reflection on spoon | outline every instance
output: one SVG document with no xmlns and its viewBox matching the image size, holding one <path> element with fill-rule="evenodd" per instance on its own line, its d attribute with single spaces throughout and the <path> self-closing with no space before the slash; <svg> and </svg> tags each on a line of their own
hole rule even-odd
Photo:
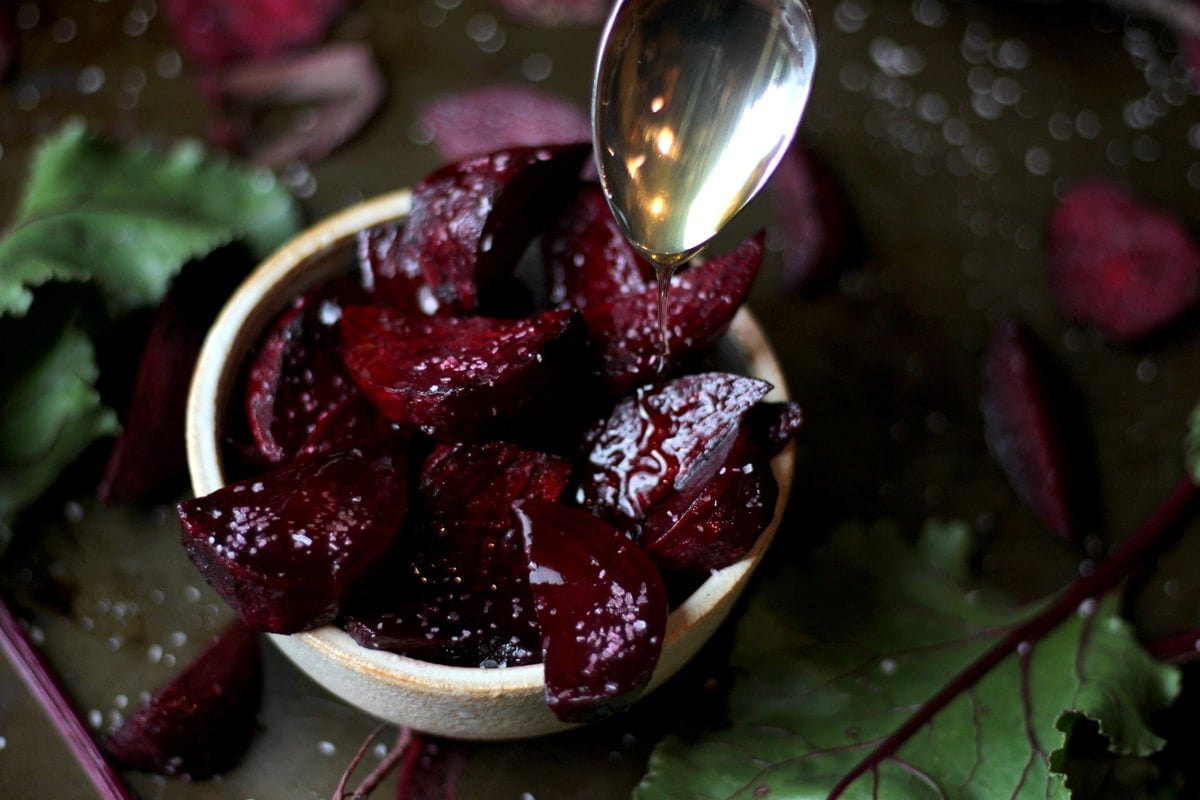
<svg viewBox="0 0 1200 800">
<path fill-rule="evenodd" d="M 791 143 L 810 94 L 816 58 L 816 35 L 811 13 L 802 0 L 621 0 L 613 10 L 603 34 L 594 77 L 592 110 L 593 134 L 600 177 L 618 223 L 632 244 L 659 267 L 661 279 L 700 250 L 759 192 Z"/>
</svg>

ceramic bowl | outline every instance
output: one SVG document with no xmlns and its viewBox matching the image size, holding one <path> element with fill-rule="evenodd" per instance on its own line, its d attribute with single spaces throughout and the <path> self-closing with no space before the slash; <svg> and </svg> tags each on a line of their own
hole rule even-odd
<svg viewBox="0 0 1200 800">
<path fill-rule="evenodd" d="M 542 665 L 490 669 L 446 666 L 361 647 L 339 628 L 328 626 L 297 634 L 268 636 L 275 645 L 303 671 L 333 694 L 383 720 L 442 736 L 481 741 L 539 736 L 568 728 L 545 705 Z M 402 190 L 360 203 L 305 230 L 263 262 L 230 299 L 207 336 L 190 389 L 186 429 L 188 460 L 193 490 L 200 497 L 225 485 L 221 446 L 223 426 L 242 365 L 263 331 L 291 300 L 314 285 L 353 268 L 356 232 L 376 224 L 405 217 L 411 205 L 411 193 Z M 792 474 L 792 448 L 788 448 L 771 464 L 780 484 L 780 498 L 773 521 L 746 558 L 713 574 L 670 614 L 662 653 L 649 689 L 670 678 L 693 656 L 727 616 L 771 540 L 788 497 Z M 753 317 L 742 309 L 719 346 L 718 360 L 723 368 L 763 378 L 776 386 L 768 400 L 787 399 L 784 377 L 771 348 Z"/>
</svg>

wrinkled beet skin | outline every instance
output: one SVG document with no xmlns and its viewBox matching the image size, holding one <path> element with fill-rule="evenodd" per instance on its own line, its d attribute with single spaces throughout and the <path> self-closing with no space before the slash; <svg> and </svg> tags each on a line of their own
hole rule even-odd
<svg viewBox="0 0 1200 800">
<path fill-rule="evenodd" d="M 667 595 L 660 571 L 648 555 L 614 527 L 580 509 L 544 501 L 530 500 L 515 504 L 529 561 L 530 581 L 542 634 L 542 653 L 545 666 L 547 706 L 565 722 L 594 722 L 611 716 L 635 702 L 649 682 L 661 652 L 668 611 Z"/>
<path fill-rule="evenodd" d="M 178 507 L 185 549 L 206 579 L 253 630 L 278 633 L 298 632 L 332 622 L 358 582 L 395 541 L 407 508 L 406 473 L 403 451 L 383 444 L 375 454 L 356 449 L 295 460 L 256 477 L 228 485 L 207 496 L 183 501 Z"/>
<path fill-rule="evenodd" d="M 709 459 L 719 465 L 715 470 L 707 465 L 666 501 L 652 510 L 641 527 L 639 543 L 663 569 L 701 576 L 732 564 L 747 554 L 773 519 L 779 495 L 779 487 L 771 467 L 771 459 L 797 432 L 801 423 L 800 409 L 796 403 L 770 403 L 760 402 L 748 411 L 731 446 L 723 459 Z"/>
<path fill-rule="evenodd" d="M 103 743 L 108 754 L 122 766 L 144 772 L 200 780 L 224 773 L 239 763 L 256 731 L 263 687 L 262 659 L 257 636 L 236 619 L 204 649 L 182 672 L 162 687 Z"/>
<path fill-rule="evenodd" d="M 1179 219 L 1166 212 L 1143 205 L 1127 189 L 1106 180 L 1092 178 L 1071 189 L 1054 210 L 1049 220 L 1045 249 L 1050 289 L 1060 310 L 1072 319 L 1093 327 L 1107 340 L 1118 345 L 1134 344 L 1156 334 L 1194 308 L 1200 298 L 1200 247 Z"/>
<path fill-rule="evenodd" d="M 980 403 L 987 446 L 1021 501 L 1052 533 L 1067 541 L 1078 541 L 1084 533 L 1085 480 L 1090 471 L 1082 461 L 1088 457 L 1087 447 L 1077 446 L 1066 419 L 1078 410 L 1062 408 L 1069 393 L 1058 387 L 1062 380 L 1052 375 L 1054 365 L 1040 343 L 1026 326 L 1012 319 L 1000 323 L 990 336 L 982 358 Z"/>
<path fill-rule="evenodd" d="M 764 253 L 764 235 L 760 231 L 731 252 L 677 272 L 672 278 L 668 298 L 668 374 L 692 357 L 711 346 L 727 329 L 738 309 L 746 300 L 761 265 Z M 626 394 L 638 386 L 660 377 L 661 332 L 658 320 L 659 288 L 655 285 L 638 293 L 615 297 L 609 303 L 591 303 L 581 310 L 589 337 L 600 358 L 602 377 L 614 397 Z"/>
<path fill-rule="evenodd" d="M 543 255 L 548 301 L 552 306 L 582 309 L 590 305 L 610 302 L 620 296 L 641 294 L 657 287 L 655 269 L 652 263 L 639 255 L 621 231 L 599 183 L 585 183 L 577 195 L 559 214 L 543 238 Z"/>
<path fill-rule="evenodd" d="M 256 348 L 247 371 L 246 413 L 250 429 L 259 453 L 266 463 L 277 464 L 294 457 L 308 440 L 322 417 L 341 406 L 358 393 L 358 389 L 346 370 L 339 353 L 340 340 L 337 322 L 340 308 L 349 303 L 364 303 L 367 296 L 356 280 L 344 279 L 320 286 L 306 293 L 278 318 Z"/>
<path fill-rule="evenodd" d="M 714 470 L 726 458 L 744 414 L 771 389 L 769 382 L 728 373 L 711 372 L 691 375 L 644 388 L 617 403 L 610 416 L 585 434 L 577 500 L 580 505 L 624 530 L 641 523 L 650 511 L 707 467 Z"/>
<path fill-rule="evenodd" d="M 392 258 L 373 261 L 375 289 L 400 309 L 411 309 L 415 305 L 427 313 L 452 315 L 486 310 L 511 291 L 514 270 L 523 252 L 555 210 L 568 200 L 577 187 L 581 168 L 590 150 L 588 143 L 556 146 L 514 148 L 452 163 L 426 176 L 414 189 L 412 206 L 406 226 L 401 227 Z"/>
<path fill-rule="evenodd" d="M 380 575 L 385 587 L 360 611 L 350 613 L 344 628 L 362 645 L 463 666 L 515 666 L 540 660 L 540 634 L 528 583 L 524 541 L 514 529 L 510 509 L 514 501 L 531 498 L 557 502 L 570 480 L 571 464 L 564 459 L 502 441 L 437 445 L 421 469 L 415 502 L 424 517 L 409 521 L 401 566 Z"/>
<path fill-rule="evenodd" d="M 429 317 L 404 314 L 380 305 L 345 308 L 341 321 L 344 359 L 353 378 L 383 416 L 403 427 L 448 439 L 464 439 L 512 426 L 515 420 L 552 401 L 550 389 L 561 385 L 579 359 L 583 345 L 573 312 L 552 310 L 526 319 L 505 320 L 482 317 Z"/>
</svg>

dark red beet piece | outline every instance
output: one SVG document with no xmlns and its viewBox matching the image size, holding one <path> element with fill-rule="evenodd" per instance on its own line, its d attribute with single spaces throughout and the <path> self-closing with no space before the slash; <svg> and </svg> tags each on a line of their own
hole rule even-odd
<svg viewBox="0 0 1200 800">
<path fill-rule="evenodd" d="M 805 145 L 796 142 L 789 149 L 777 168 L 771 184 L 779 211 L 779 221 L 783 247 L 781 261 L 782 277 L 786 288 L 793 293 L 802 294 L 826 284 L 844 262 L 847 251 L 850 222 L 849 203 L 839 182 L 827 164 Z"/>
<path fill-rule="evenodd" d="M 206 579 L 253 630 L 289 634 L 332 622 L 358 583 L 395 541 L 407 508 L 406 471 L 401 450 L 383 445 L 371 454 L 357 449 L 297 459 L 254 478 L 234 483 L 203 497 L 183 501 L 178 507 L 185 549 Z"/>
<path fill-rule="evenodd" d="M 482 432 L 502 430 L 540 405 L 551 402 L 549 389 L 561 382 L 583 349 L 576 317 L 569 311 L 549 311 L 530 318 L 506 320 L 483 317 L 429 317 L 400 313 L 384 305 L 345 308 L 341 322 L 344 359 L 354 379 L 383 416 L 407 429 L 414 429 L 446 439 L 472 438 Z"/>
<path fill-rule="evenodd" d="M 648 684 L 661 652 L 668 611 L 667 595 L 660 572 L 648 555 L 612 526 L 580 509 L 531 499 L 514 506 L 524 534 L 531 584 L 541 628 L 547 704 L 560 719 L 569 722 L 590 722 L 608 717 L 633 703 Z"/>
<path fill-rule="evenodd" d="M 1152 335 L 1193 309 L 1200 298 L 1200 248 L 1179 219 L 1162 210 L 1143 205 L 1132 193 L 1110 181 L 1094 179 L 1078 184 L 1066 194 L 1050 216 L 1045 246 L 1050 290 L 1062 312 L 1074 320 L 1093 327 L 1106 339 L 1118 345 L 1131 344 Z"/>
<path fill-rule="evenodd" d="M 690 375 L 640 389 L 617 403 L 610 416 L 586 434 L 583 450 L 578 500 L 583 507 L 623 529 L 639 524 L 650 511 L 707 469 L 715 470 L 725 459 L 735 439 L 743 416 L 772 389 L 768 382 L 720 371 Z"/>
<path fill-rule="evenodd" d="M 366 294 L 354 280 L 346 279 L 319 286 L 298 298 L 275 322 L 258 345 L 247 370 L 246 411 L 251 433 L 260 454 L 267 463 L 279 463 L 293 457 L 310 437 L 320 418 L 337 408 L 359 391 L 340 358 L 338 322 L 343 304 L 365 302 Z"/>
<path fill-rule="evenodd" d="M 700 575 L 728 566 L 744 556 L 773 519 L 779 494 L 779 487 L 769 461 L 795 434 L 801 423 L 800 408 L 794 403 L 758 403 L 745 417 L 728 455 L 713 468 L 708 465 L 689 478 L 687 485 L 651 512 L 642 527 L 639 543 L 663 569 Z"/>
<path fill-rule="evenodd" d="M 668 299 L 668 372 L 690 357 L 711 346 L 727 328 L 738 308 L 745 302 L 762 262 L 765 238 L 761 232 L 748 239 L 733 251 L 680 271 L 672 277 Z M 639 293 L 618 297 L 607 303 L 592 303 L 581 310 L 590 340 L 599 353 L 603 378 L 612 393 L 619 396 L 660 375 L 660 329 L 658 319 L 658 287 L 654 286 Z"/>
<path fill-rule="evenodd" d="M 313 45 L 322 40 L 331 25 L 351 4 L 348 0 L 225 0 L 163 0 L 162 9 L 181 52 L 189 59 L 206 67 L 218 67 L 234 62 L 269 57 Z"/>
<path fill-rule="evenodd" d="M 1006 475 L 1016 494 L 1042 524 L 1063 540 L 1077 541 L 1084 532 L 1081 528 L 1083 498 L 1077 496 L 1083 477 L 1089 471 L 1079 461 L 1085 457 L 1086 449 L 1070 446 L 1071 439 L 1060 404 L 1065 392 L 1055 390 L 1055 377 L 1050 373 L 1054 366 L 1040 344 L 1025 326 L 1014 320 L 1006 320 L 991 333 L 982 357 L 981 403 L 986 441 L 993 456 Z"/>
<path fill-rule="evenodd" d="M 455 162 L 427 175 L 414 190 L 412 209 L 394 249 L 394 258 L 373 262 L 375 288 L 399 308 L 410 309 L 415 304 L 428 314 L 457 314 L 484 309 L 510 293 L 514 269 L 527 246 L 577 188 L 581 167 L 590 150 L 588 143 L 559 146 L 513 148 Z"/>
<path fill-rule="evenodd" d="M 441 95 L 424 104 L 418 111 L 418 121 L 432 138 L 433 143 L 446 160 L 452 162 L 513 147 L 565 145 L 588 141 L 591 137 L 590 121 L 585 110 L 567 98 L 519 84 L 500 84 Z"/>
<path fill-rule="evenodd" d="M 638 294 L 657 287 L 654 265 L 638 254 L 621 231 L 599 184 L 588 182 L 556 218 L 542 240 L 548 302 L 554 307 L 572 307 L 582 309 L 590 305 L 611 302 L 620 296 Z"/>
<path fill-rule="evenodd" d="M 365 447 L 396 434 L 395 430 L 377 411 L 362 392 L 356 392 L 319 417 L 315 423 L 308 437 L 299 449 L 299 455 L 329 454 L 336 451 L 356 447 Z"/>
<path fill-rule="evenodd" d="M 178 675 L 162 687 L 104 742 L 105 749 L 114 760 L 125 767 L 145 772 L 198 780 L 221 774 L 236 766 L 244 754 L 256 730 L 263 686 L 262 660 L 257 635 L 235 619 Z"/>
<path fill-rule="evenodd" d="M 360 609 L 348 616 L 345 629 L 365 646 L 462 666 L 512 666 L 540 660 L 540 634 L 529 589 L 523 538 L 514 529 L 510 508 L 514 501 L 531 497 L 556 502 L 565 491 L 572 470 L 569 461 L 502 441 L 438 445 L 427 460 L 419 478 L 420 505 L 428 518 L 408 526 L 419 528 L 405 542 L 405 567 L 381 576 L 387 585 L 381 597 L 368 600 L 370 607 L 385 610 Z"/>
</svg>

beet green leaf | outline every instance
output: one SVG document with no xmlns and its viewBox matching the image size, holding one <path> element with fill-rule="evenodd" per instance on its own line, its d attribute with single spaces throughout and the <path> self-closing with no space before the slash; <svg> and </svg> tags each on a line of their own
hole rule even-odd
<svg viewBox="0 0 1200 800">
<path fill-rule="evenodd" d="M 1171 704 L 1181 688 L 1177 669 L 1157 662 L 1139 647 L 1127 623 L 1112 612 L 1116 601 L 1091 602 L 1035 640 L 1023 643 L 975 681 L 955 686 L 966 668 L 1043 607 L 1017 608 L 959 580 L 969 543 L 959 526 L 929 526 L 919 547 L 910 548 L 890 525 L 843 527 L 804 567 L 782 569 L 759 587 L 740 623 L 733 658 L 739 674 L 730 703 L 731 728 L 690 743 L 671 737 L 658 746 L 635 796 L 640 800 L 786 797 L 790 800 L 960 798 L 1071 798 L 1067 762 L 1069 740 L 1084 724 L 1100 731 L 1112 756 L 1140 759 L 1157 752 L 1164 743 L 1150 725 L 1150 716 Z M 921 707 L 934 712 L 904 737 L 895 736 Z M 1154 787 L 1126 787 L 1130 798 Z"/>
</svg>

